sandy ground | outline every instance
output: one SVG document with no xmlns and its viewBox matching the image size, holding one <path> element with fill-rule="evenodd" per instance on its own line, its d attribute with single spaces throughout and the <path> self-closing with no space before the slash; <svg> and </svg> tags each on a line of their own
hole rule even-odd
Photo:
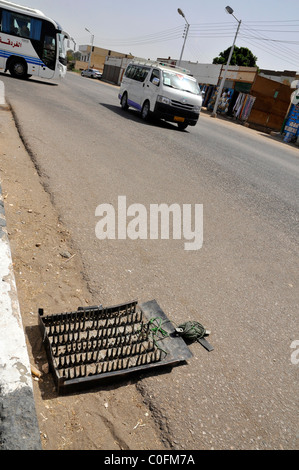
<svg viewBox="0 0 299 470">
<path fill-rule="evenodd" d="M 93 299 L 84 278 L 80 258 L 73 249 L 71 236 L 61 222 L 49 195 L 41 184 L 37 171 L 20 138 L 10 111 L 0 110 L 0 179 L 4 198 L 7 223 L 20 306 L 31 365 L 41 372 L 41 377 L 33 376 L 33 383 L 37 414 L 43 450 L 123 450 L 164 449 L 170 447 L 165 420 L 158 410 L 150 410 L 146 404 L 146 398 L 142 396 L 138 390 L 138 378 L 127 379 L 113 386 L 99 388 L 82 393 L 58 397 L 51 373 L 47 372 L 47 361 L 38 324 L 38 309 L 43 308 L 46 315 L 74 311 L 80 306 L 96 305 L 99 299 Z M 64 257 L 67 251 L 69 258 Z"/>
</svg>

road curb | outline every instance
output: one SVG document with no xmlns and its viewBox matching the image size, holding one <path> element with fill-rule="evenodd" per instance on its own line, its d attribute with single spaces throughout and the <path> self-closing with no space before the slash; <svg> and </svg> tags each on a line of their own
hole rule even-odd
<svg viewBox="0 0 299 470">
<path fill-rule="evenodd" d="M 11 252 L 9 243 L 2 190 L 0 180 L 0 450 L 42 450 L 40 435 L 36 413 L 30 364 L 20 310 L 14 274 Z M 0 110 L 8 108 L 5 102 L 4 91 L 4 84 L 0 80 Z"/>
<path fill-rule="evenodd" d="M 5 96 L 5 91 L 4 84 L 1 80 L 0 83 L 0 111 L 3 110 L 8 110 L 10 109 L 9 105 L 6 103 Z"/>
</svg>

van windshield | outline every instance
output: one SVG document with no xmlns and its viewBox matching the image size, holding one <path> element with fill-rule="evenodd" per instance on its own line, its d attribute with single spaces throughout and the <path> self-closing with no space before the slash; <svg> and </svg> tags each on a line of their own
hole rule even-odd
<svg viewBox="0 0 299 470">
<path fill-rule="evenodd" d="M 190 78 L 187 76 L 179 73 L 167 71 L 163 71 L 163 85 L 171 87 L 180 90 L 189 92 L 193 94 L 199 95 L 201 93 L 199 87 L 197 83 L 194 79 Z"/>
</svg>

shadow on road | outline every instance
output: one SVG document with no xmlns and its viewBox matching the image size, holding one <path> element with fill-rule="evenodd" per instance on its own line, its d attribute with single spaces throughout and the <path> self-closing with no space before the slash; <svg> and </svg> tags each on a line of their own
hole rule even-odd
<svg viewBox="0 0 299 470">
<path fill-rule="evenodd" d="M 281 134 L 276 135 L 272 135 L 260 132 L 259 131 L 259 135 L 263 137 L 267 138 L 270 140 L 278 142 L 283 143 L 283 144 L 293 148 L 297 148 L 298 150 L 298 144 L 295 143 L 297 142 L 284 142 L 283 137 Z"/>
<path fill-rule="evenodd" d="M 149 125 L 155 127 L 167 129 L 175 131 L 184 132 L 188 132 L 188 130 L 181 131 L 176 125 L 156 118 L 151 117 L 146 121 L 142 120 L 140 113 L 136 110 L 129 108 L 126 112 L 119 106 L 112 105 L 105 103 L 98 103 L 101 105 L 120 116 L 121 116 L 129 120 L 143 124 L 147 126 Z"/>
<path fill-rule="evenodd" d="M 23 82 L 25 81 L 30 84 L 31 83 L 42 85 L 53 86 L 58 86 L 58 83 L 47 81 L 43 81 L 42 79 L 30 78 L 26 80 L 22 79 Z M 15 78 L 9 74 L 2 72 L 0 72 L 0 78 L 2 77 L 6 77 L 11 79 L 14 80 L 22 80 L 18 78 Z"/>
</svg>

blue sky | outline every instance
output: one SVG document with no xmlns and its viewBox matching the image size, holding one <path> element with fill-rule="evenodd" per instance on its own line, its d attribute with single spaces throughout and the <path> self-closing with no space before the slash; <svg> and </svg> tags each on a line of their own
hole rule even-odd
<svg viewBox="0 0 299 470">
<path fill-rule="evenodd" d="M 76 41 L 77 45 L 90 43 L 91 36 L 85 29 L 89 29 L 95 37 L 94 45 L 126 53 L 131 53 L 136 56 L 153 59 L 165 57 L 179 58 L 183 44 L 183 34 L 186 23 L 183 17 L 178 14 L 178 7 L 182 10 L 190 26 L 183 59 L 195 62 L 210 63 L 219 53 L 232 45 L 238 22 L 234 17 L 226 13 L 225 8 L 228 4 L 233 8 L 235 17 L 242 22 L 236 45 L 247 47 L 258 57 L 258 66 L 263 69 L 299 71 L 299 10 L 289 2 L 285 3 L 280 0 L 217 0 L 205 1 L 195 0 L 65 0 L 18 0 L 17 3 L 39 9 L 60 23 Z"/>
</svg>

